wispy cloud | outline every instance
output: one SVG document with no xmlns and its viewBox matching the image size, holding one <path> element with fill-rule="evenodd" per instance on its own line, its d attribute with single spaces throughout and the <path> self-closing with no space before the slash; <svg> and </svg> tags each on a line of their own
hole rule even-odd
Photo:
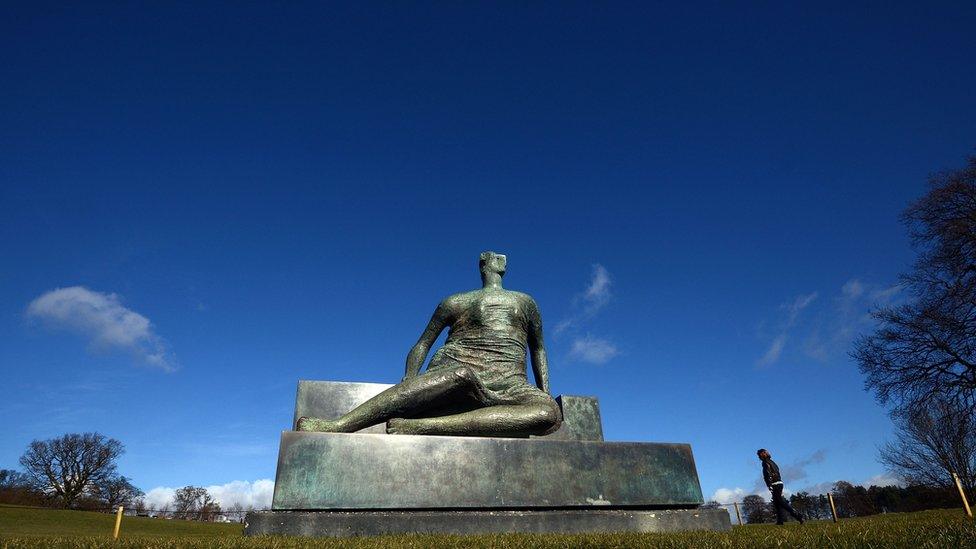
<svg viewBox="0 0 976 549">
<path fill-rule="evenodd" d="M 787 348 L 787 343 L 792 351 L 795 345 L 802 354 L 821 361 L 846 353 L 857 335 L 873 326 L 870 311 L 877 307 L 897 304 L 904 299 L 902 293 L 903 287 L 899 284 L 887 286 L 873 284 L 852 277 L 825 298 L 822 305 L 814 306 L 820 297 L 818 291 L 799 295 L 780 305 L 781 317 L 774 331 L 766 336 L 768 340 L 763 354 L 756 362 L 756 367 L 768 367 L 779 361 Z"/>
<path fill-rule="evenodd" d="M 148 318 L 123 306 L 119 297 L 113 293 L 103 293 L 79 286 L 50 290 L 35 299 L 27 307 L 26 314 L 28 318 L 42 321 L 54 328 L 72 331 L 88 339 L 91 348 L 97 350 L 121 350 L 129 353 L 145 363 L 168 372 L 175 370 L 175 365 L 164 340 L 156 334 Z"/>
<path fill-rule="evenodd" d="M 759 368 L 769 366 L 777 362 L 781 356 L 787 341 L 788 335 L 796 323 L 802 311 L 811 305 L 818 298 L 818 292 L 811 292 L 813 293 L 799 295 L 790 301 L 780 305 L 780 309 L 786 311 L 786 317 L 778 334 L 773 338 L 762 357 L 757 360 L 756 364 Z"/>
<path fill-rule="evenodd" d="M 808 470 L 809 466 L 822 463 L 826 460 L 827 453 L 826 449 L 821 448 L 806 456 L 797 459 L 789 463 L 780 465 L 780 470 L 783 481 L 788 484 L 792 482 L 808 478 Z M 761 493 L 767 489 L 761 476 L 756 482 L 754 489 L 754 493 Z"/>
<path fill-rule="evenodd" d="M 227 511 L 237 504 L 246 509 L 270 509 L 274 487 L 274 481 L 266 478 L 254 481 L 244 481 L 236 480 L 225 484 L 205 486 L 207 490 L 220 505 L 223 511 Z M 180 487 L 164 487 L 160 486 L 147 491 L 144 498 L 147 507 L 151 509 L 160 509 L 172 504 L 175 492 Z"/>
<path fill-rule="evenodd" d="M 571 328 L 576 327 L 592 317 L 609 303 L 612 297 L 611 289 L 612 279 L 606 268 L 599 264 L 593 264 L 591 278 L 585 290 L 576 296 L 573 300 L 573 312 L 566 318 L 557 323 L 554 330 L 557 335 Z"/>
<path fill-rule="evenodd" d="M 770 344 L 765 354 L 757 361 L 757 365 L 761 367 L 770 365 L 779 360 L 781 354 L 786 341 L 786 334 L 782 333 L 775 338 Z"/>
<path fill-rule="evenodd" d="M 568 331 L 574 334 L 570 346 L 569 355 L 570 359 L 596 364 L 605 364 L 619 354 L 619 350 L 613 342 L 606 338 L 580 334 L 581 329 L 612 300 L 612 278 L 608 270 L 600 264 L 593 264 L 589 281 L 584 290 L 573 297 L 571 314 L 555 325 L 554 332 L 557 336 Z"/>
<path fill-rule="evenodd" d="M 871 486 L 905 486 L 904 481 L 892 475 L 886 473 L 882 473 L 863 480 L 858 482 L 847 479 L 839 479 L 832 481 L 825 481 L 805 486 L 795 492 L 806 492 L 810 494 L 824 494 L 832 491 L 834 484 L 839 481 L 843 480 L 850 482 L 856 486 L 863 486 L 867 488 Z"/>
<path fill-rule="evenodd" d="M 818 296 L 818 292 L 812 292 L 812 293 L 798 296 L 790 303 L 781 305 L 781 308 L 788 310 L 789 316 L 787 324 L 787 328 L 793 327 L 801 311 L 808 307 Z"/>
<path fill-rule="evenodd" d="M 851 279 L 844 284 L 841 289 L 842 294 L 850 298 L 859 298 L 864 292 L 864 285 L 859 279 Z"/>
<path fill-rule="evenodd" d="M 601 264 L 594 264 L 591 281 L 583 296 L 587 309 L 594 312 L 607 304 L 611 297 L 610 289 L 611 283 L 611 279 L 608 271 Z"/>
<path fill-rule="evenodd" d="M 570 353 L 572 357 L 582 361 L 594 364 L 604 364 L 620 353 L 616 346 L 608 340 L 594 337 L 588 335 L 583 337 L 577 338 L 573 341 Z"/>
<path fill-rule="evenodd" d="M 781 475 L 786 482 L 791 482 L 804 479 L 808 477 L 807 468 L 811 465 L 822 463 L 826 460 L 826 449 L 819 449 L 808 456 L 798 459 L 782 468 Z"/>
<path fill-rule="evenodd" d="M 888 286 L 882 286 L 864 282 L 856 278 L 852 278 L 843 284 L 829 306 L 811 327 L 803 342 L 803 349 L 807 356 L 819 360 L 826 360 L 841 353 L 846 353 L 855 337 L 860 333 L 871 328 L 874 323 L 869 312 L 876 307 L 896 304 L 900 298 L 903 287 L 899 284 Z"/>
</svg>

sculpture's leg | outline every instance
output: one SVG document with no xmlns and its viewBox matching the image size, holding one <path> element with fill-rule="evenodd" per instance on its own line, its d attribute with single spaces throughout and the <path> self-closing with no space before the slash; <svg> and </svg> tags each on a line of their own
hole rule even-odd
<svg viewBox="0 0 976 549">
<path fill-rule="evenodd" d="M 415 419 L 397 418 L 389 420 L 386 432 L 393 434 L 494 436 L 526 436 L 532 434 L 543 434 L 559 423 L 559 412 L 556 407 L 541 403 L 536 404 L 492 406 L 454 415 L 428 418 L 419 418 Z"/>
<path fill-rule="evenodd" d="M 316 418 L 300 418 L 297 427 L 299 431 L 338 432 L 354 432 L 366 427 L 387 421 L 392 418 L 416 414 L 435 406 L 439 406 L 453 398 L 470 398 L 484 402 L 484 387 L 471 369 L 462 367 L 450 370 L 429 372 L 402 382 L 387 389 L 335 420 L 328 420 Z"/>
</svg>

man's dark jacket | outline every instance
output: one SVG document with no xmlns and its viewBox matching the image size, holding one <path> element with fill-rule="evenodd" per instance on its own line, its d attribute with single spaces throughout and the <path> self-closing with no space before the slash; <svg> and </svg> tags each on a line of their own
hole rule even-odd
<svg viewBox="0 0 976 549">
<path fill-rule="evenodd" d="M 772 488 L 773 483 L 782 481 L 779 469 L 776 463 L 771 458 L 762 460 L 763 468 L 763 476 L 767 487 Z"/>
</svg>

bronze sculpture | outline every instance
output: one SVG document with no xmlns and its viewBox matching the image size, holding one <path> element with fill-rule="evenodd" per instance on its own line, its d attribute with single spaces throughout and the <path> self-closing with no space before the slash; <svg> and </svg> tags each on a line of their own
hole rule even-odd
<svg viewBox="0 0 976 549">
<path fill-rule="evenodd" d="M 484 251 L 479 260 L 483 287 L 478 290 L 451 295 L 439 304 L 423 333 L 408 355 L 405 375 L 402 381 L 358 406 L 338 419 L 299 418 L 298 431 L 353 432 L 378 423 L 387 422 L 387 432 L 393 434 L 451 435 L 521 437 L 553 433 L 561 424 L 561 412 L 549 391 L 548 368 L 540 315 L 537 305 L 529 295 L 503 289 L 501 282 L 506 269 L 506 256 Z M 425 373 L 419 373 L 430 349 L 445 326 L 451 328 L 445 345 L 436 351 Z M 526 373 L 526 354 L 530 355 L 536 386 L 529 384 Z"/>
</svg>

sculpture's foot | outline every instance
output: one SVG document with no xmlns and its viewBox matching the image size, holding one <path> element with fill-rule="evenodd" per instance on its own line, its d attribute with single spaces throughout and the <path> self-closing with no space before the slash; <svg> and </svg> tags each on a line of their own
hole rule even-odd
<svg viewBox="0 0 976 549">
<path fill-rule="evenodd" d="M 416 435 L 423 434 L 428 434 L 426 429 L 424 429 L 424 420 L 418 419 L 395 418 L 388 420 L 386 430 L 388 434 L 412 434 Z"/>
<path fill-rule="evenodd" d="M 318 418 L 306 417 L 301 417 L 298 421 L 296 431 L 315 432 L 339 432 L 337 422 Z"/>
</svg>

